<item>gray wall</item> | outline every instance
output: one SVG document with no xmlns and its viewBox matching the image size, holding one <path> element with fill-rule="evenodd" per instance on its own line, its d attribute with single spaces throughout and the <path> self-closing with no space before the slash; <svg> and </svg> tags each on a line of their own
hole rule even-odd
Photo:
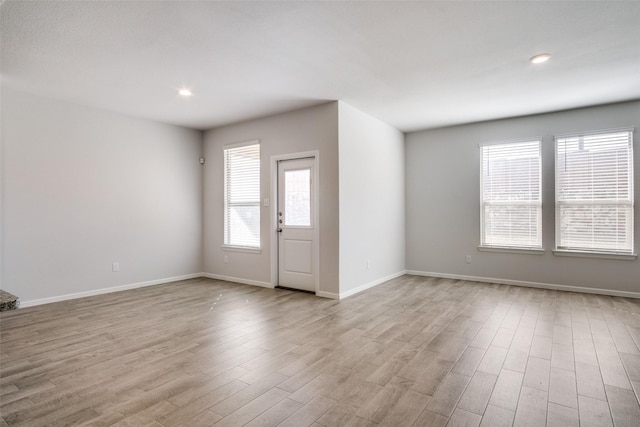
<svg viewBox="0 0 640 427">
<path fill-rule="evenodd" d="M 342 102 L 339 106 L 340 212 L 340 294 L 344 296 L 398 275 L 404 272 L 405 256 L 404 135 L 396 129 Z"/>
<path fill-rule="evenodd" d="M 467 276 L 631 292 L 640 292 L 640 261 L 627 261 L 554 256 L 554 144 L 553 135 L 572 132 L 627 127 L 637 127 L 634 134 L 635 164 L 635 229 L 635 251 L 640 250 L 640 209 L 638 205 L 640 198 L 640 134 L 637 129 L 640 124 L 640 102 L 632 102 L 519 118 L 487 122 L 407 134 L 406 144 L 407 249 L 406 266 L 409 271 L 438 273 L 445 275 Z M 478 252 L 479 238 L 479 143 L 523 138 L 543 136 L 543 245 L 546 251 L 543 255 Z M 472 254 L 472 264 L 465 264 L 465 254 Z"/>
<path fill-rule="evenodd" d="M 202 147 L 202 132 L 148 121 L 25 94 L 2 87 L 2 287 L 20 297 L 23 302 L 85 293 L 103 289 L 199 273 L 201 269 L 202 223 L 202 169 L 198 162 Z M 111 272 L 112 262 L 120 262 L 120 273 Z"/>
<path fill-rule="evenodd" d="M 320 151 L 319 167 L 320 191 L 319 197 L 320 253 L 320 292 L 333 294 L 338 292 L 338 255 L 339 251 L 338 208 L 338 102 L 333 102 L 292 112 L 218 128 L 206 132 L 204 138 L 205 164 L 204 227 L 204 272 L 218 276 L 265 286 L 273 285 L 271 277 L 271 239 L 275 237 L 272 225 L 271 207 L 261 207 L 261 250 L 259 254 L 223 250 L 223 145 L 253 140 L 261 140 L 261 198 L 270 198 L 272 206 L 276 201 L 271 193 L 271 156 L 314 150 Z M 224 263 L 224 256 L 228 256 L 228 262 Z"/>
<path fill-rule="evenodd" d="M 350 294 L 406 270 L 415 272 L 633 292 L 640 292 L 640 261 L 554 257 L 554 219 L 553 134 L 640 125 L 640 101 L 411 133 L 402 144 L 402 133 L 346 104 L 336 102 L 211 130 L 203 133 L 20 93 L 2 86 L 2 140 L 1 261 L 0 284 L 27 302 L 81 295 L 102 290 L 193 275 L 201 271 L 257 284 L 271 284 L 271 208 L 263 208 L 261 254 L 223 251 L 222 146 L 258 138 L 262 145 L 262 198 L 271 198 L 271 156 L 313 150 L 320 151 L 320 291 L 329 296 Z M 543 256 L 476 251 L 479 241 L 479 143 L 543 136 L 543 245 L 547 251 Z M 640 150 L 636 130 L 636 201 L 640 200 Z M 121 272 L 110 272 L 113 261 L 120 262 Z M 208 161 L 203 168 L 197 160 L 203 152 Z M 635 210 L 636 230 L 640 221 L 640 208 Z M 466 254 L 473 256 L 471 265 L 463 262 Z M 640 246 L 640 232 L 635 235 L 636 251 Z"/>
</svg>

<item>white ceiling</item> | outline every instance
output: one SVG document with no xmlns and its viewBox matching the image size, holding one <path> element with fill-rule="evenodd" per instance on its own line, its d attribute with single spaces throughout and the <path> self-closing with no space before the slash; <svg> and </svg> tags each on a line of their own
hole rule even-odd
<svg viewBox="0 0 640 427">
<path fill-rule="evenodd" d="M 254 2 L 121 1 L 82 2 L 6 0 L 0 7 L 1 68 L 3 83 L 19 90 L 201 130 L 338 99 L 405 131 L 544 112 L 640 98 L 640 2 L 521 1 L 499 2 L 470 1 L 444 2 Z M 544 65 L 534 66 L 527 59 L 540 52 L 550 52 L 554 57 Z M 192 88 L 195 96 L 187 100 L 176 96 L 176 89 L 183 85 Z"/>
</svg>

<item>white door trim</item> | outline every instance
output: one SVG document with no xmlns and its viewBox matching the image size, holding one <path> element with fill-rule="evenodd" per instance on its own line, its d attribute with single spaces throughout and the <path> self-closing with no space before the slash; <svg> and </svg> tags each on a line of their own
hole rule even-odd
<svg viewBox="0 0 640 427">
<path fill-rule="evenodd" d="M 306 158 L 315 158 L 315 163 L 313 180 L 315 203 L 315 216 L 316 222 L 314 240 L 314 246 L 315 258 L 317 269 L 314 279 L 315 283 L 315 293 L 317 294 L 319 290 L 320 276 L 321 269 L 320 260 L 320 227 L 321 219 L 319 214 L 320 210 L 319 181 L 320 159 L 320 154 L 318 150 L 292 153 L 271 156 L 270 163 L 270 178 L 271 182 L 270 201 L 270 225 L 269 229 L 271 244 L 271 283 L 274 287 L 278 285 L 278 248 L 277 223 L 278 217 L 277 213 L 278 207 L 278 161 L 291 160 Z"/>
</svg>

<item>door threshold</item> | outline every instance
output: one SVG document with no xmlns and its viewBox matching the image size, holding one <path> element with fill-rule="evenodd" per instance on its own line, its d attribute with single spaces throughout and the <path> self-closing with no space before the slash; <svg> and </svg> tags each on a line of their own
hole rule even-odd
<svg viewBox="0 0 640 427">
<path fill-rule="evenodd" d="M 280 286 L 276 286 L 275 289 L 279 289 L 291 291 L 306 293 L 310 294 L 315 295 L 315 292 L 313 291 L 306 290 L 293 288 L 289 287 Z"/>
</svg>

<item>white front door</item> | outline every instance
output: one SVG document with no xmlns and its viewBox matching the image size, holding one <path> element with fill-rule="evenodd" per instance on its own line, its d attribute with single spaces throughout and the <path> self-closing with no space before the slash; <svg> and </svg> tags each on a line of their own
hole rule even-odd
<svg viewBox="0 0 640 427">
<path fill-rule="evenodd" d="M 315 158 L 304 158 L 302 159 L 284 160 L 278 161 L 278 199 L 277 220 L 278 242 L 278 286 L 316 292 L 315 277 L 317 273 L 316 220 L 315 216 L 316 206 L 314 177 L 315 171 Z"/>
</svg>

